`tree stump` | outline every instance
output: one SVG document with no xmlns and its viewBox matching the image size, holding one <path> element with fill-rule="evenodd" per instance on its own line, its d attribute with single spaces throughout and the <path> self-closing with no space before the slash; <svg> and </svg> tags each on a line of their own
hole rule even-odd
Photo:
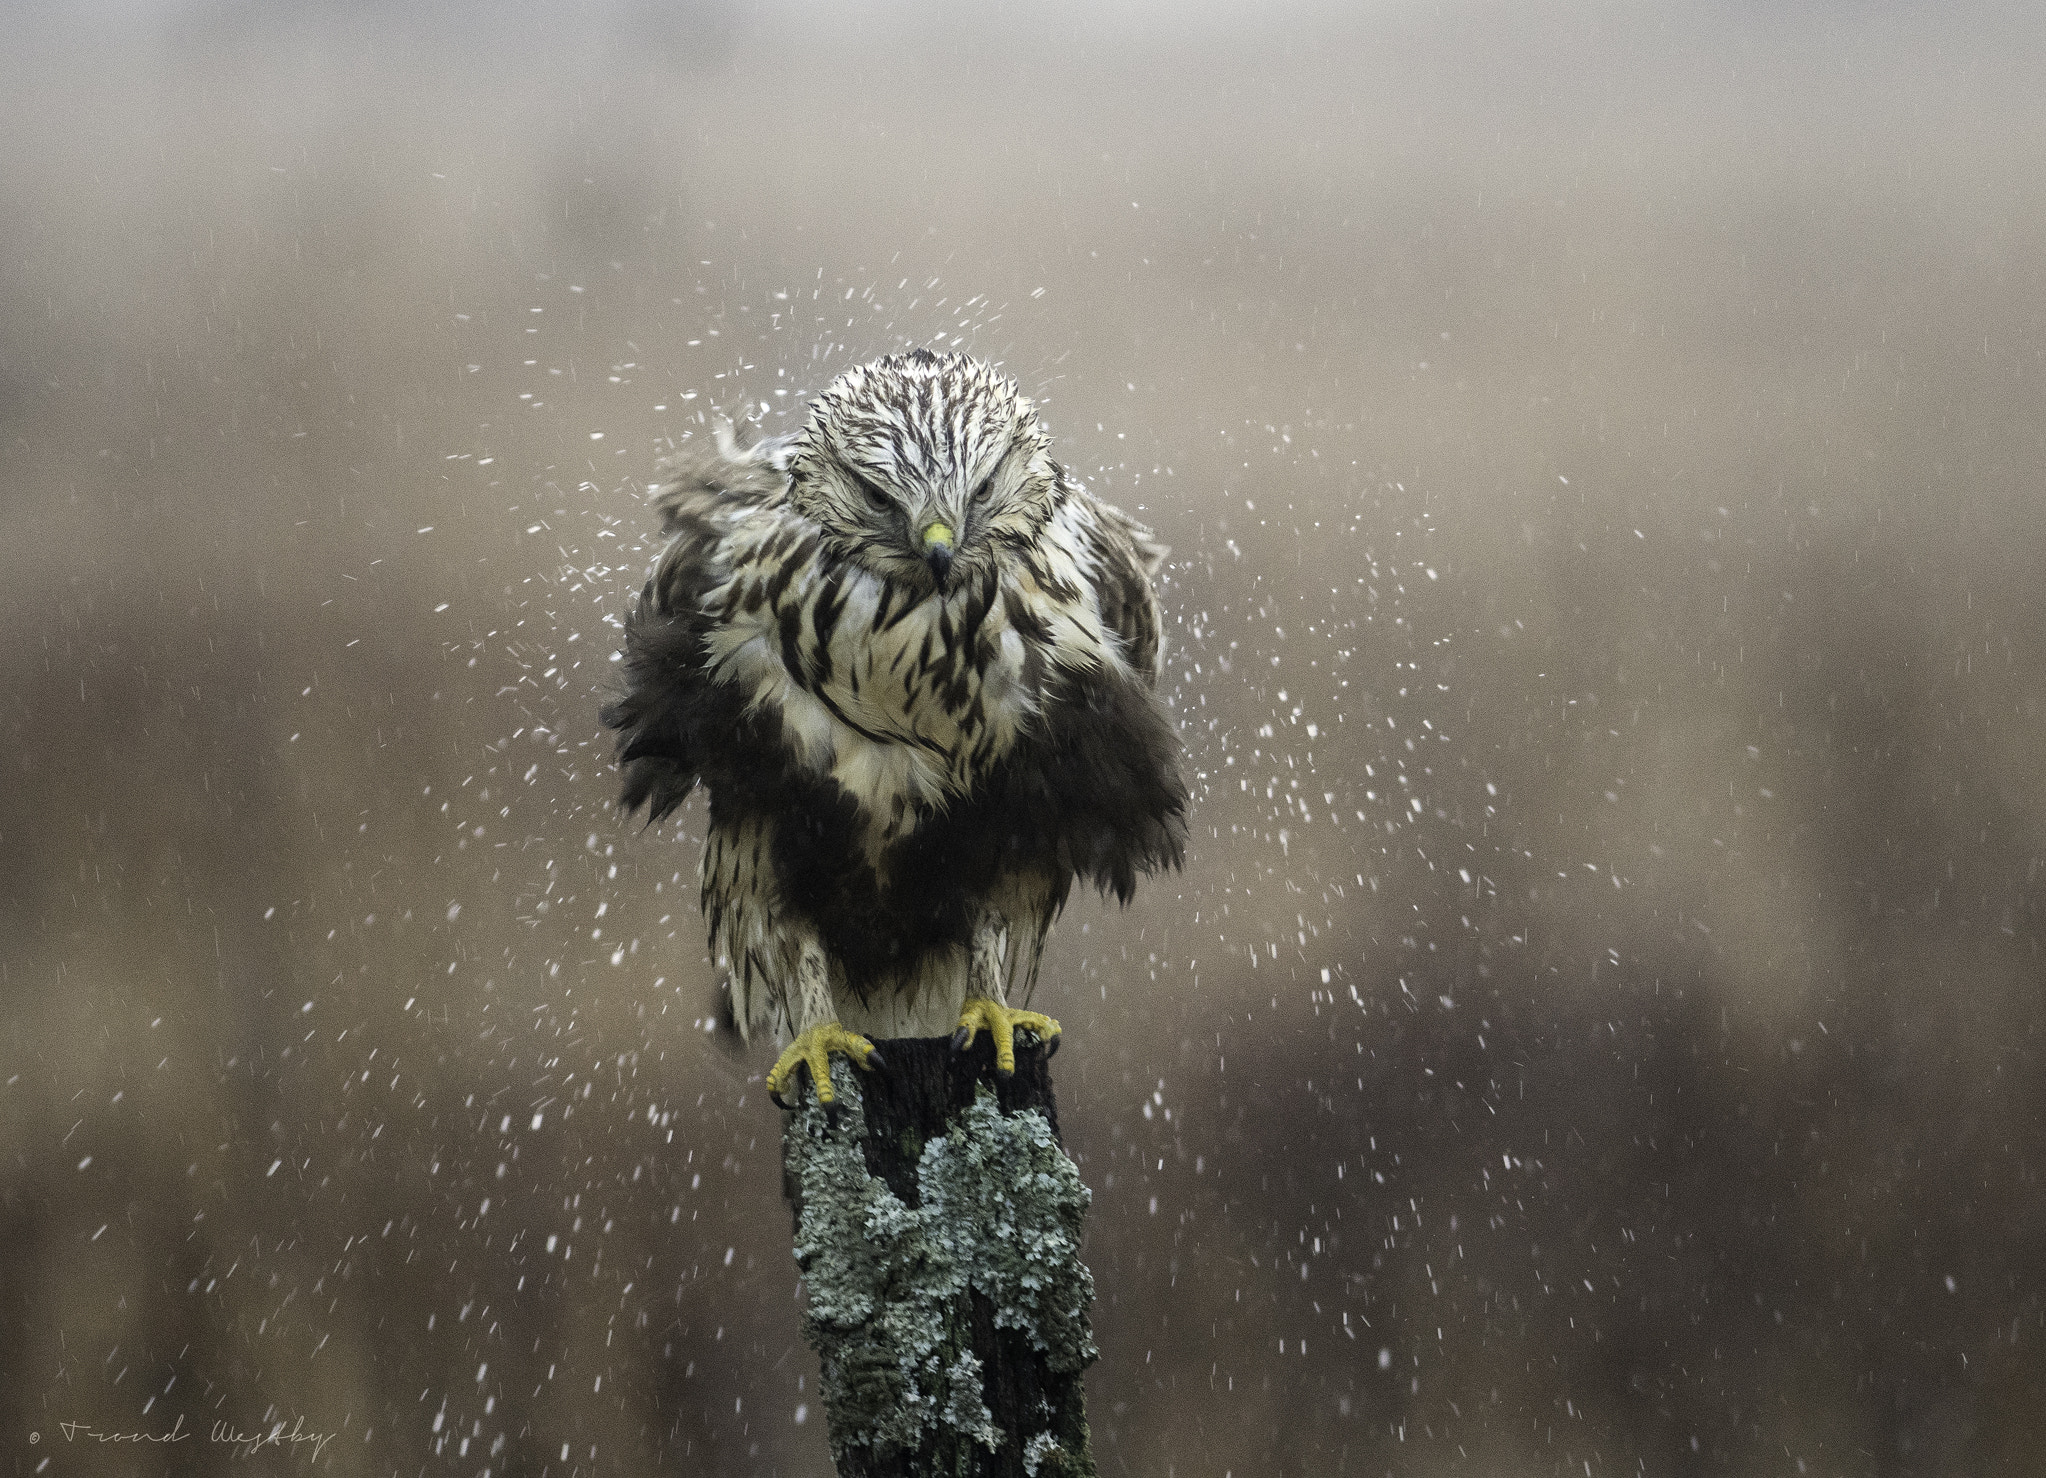
<svg viewBox="0 0 2046 1478">
<path fill-rule="evenodd" d="M 946 1037 L 877 1041 L 885 1066 L 866 1073 L 833 1057 L 834 1106 L 819 1106 L 808 1084 L 784 1128 L 784 1190 L 796 1215 L 795 1254 L 809 1291 L 804 1333 L 819 1356 L 832 1455 L 840 1478 L 970 1478 L 1093 1478 L 1081 1374 L 1097 1355 L 1089 1325 L 1093 1278 L 1079 1257 L 1082 1219 L 1091 1196 L 1060 1144 L 1045 1049 L 1017 1042 L 1015 1075 L 996 1075 L 991 1041 L 984 1035 L 958 1053 Z"/>
</svg>

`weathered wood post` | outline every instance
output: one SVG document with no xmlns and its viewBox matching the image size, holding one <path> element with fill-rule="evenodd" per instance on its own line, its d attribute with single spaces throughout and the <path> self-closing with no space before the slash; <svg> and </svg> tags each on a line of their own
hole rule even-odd
<svg viewBox="0 0 2046 1478">
<path fill-rule="evenodd" d="M 867 1073 L 834 1056 L 831 1071 L 838 1101 L 827 1110 L 807 1091 L 784 1125 L 784 1189 L 796 1216 L 795 1253 L 809 1292 L 804 1331 L 820 1359 L 831 1450 L 839 1478 L 1074 1478 L 1093 1474 L 1081 1374 L 1097 1355 L 1090 1333 L 1091 1275 L 1079 1257 L 1082 1220 L 1091 1195 L 1061 1147 L 1045 1048 L 1018 1040 L 1014 1076 L 996 1075 L 991 1040 L 984 1034 L 962 1052 L 945 1037 L 877 1041 L 886 1066 Z"/>
</svg>

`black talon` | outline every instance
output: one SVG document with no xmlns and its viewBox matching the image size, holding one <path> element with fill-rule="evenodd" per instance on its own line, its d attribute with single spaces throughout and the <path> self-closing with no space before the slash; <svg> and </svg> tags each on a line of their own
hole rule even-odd
<svg viewBox="0 0 2046 1478">
<path fill-rule="evenodd" d="M 1045 1044 L 1045 1053 L 1047 1061 L 1056 1055 L 1059 1050 L 1062 1040 L 1062 1034 L 1053 1034 Z"/>
<path fill-rule="evenodd" d="M 801 1076 L 807 1065 L 799 1061 L 791 1073 L 785 1085 L 790 1091 L 790 1098 L 784 1099 L 779 1092 L 769 1089 L 770 1100 L 781 1110 L 792 1113 L 801 1109 Z"/>
<path fill-rule="evenodd" d="M 863 1068 L 869 1070 L 880 1068 L 885 1070 L 887 1063 L 878 1049 L 870 1049 L 862 1064 Z"/>
<path fill-rule="evenodd" d="M 961 1051 L 965 1049 L 969 1036 L 969 1029 L 961 1026 L 953 1035 L 951 1043 L 952 1051 Z"/>
</svg>

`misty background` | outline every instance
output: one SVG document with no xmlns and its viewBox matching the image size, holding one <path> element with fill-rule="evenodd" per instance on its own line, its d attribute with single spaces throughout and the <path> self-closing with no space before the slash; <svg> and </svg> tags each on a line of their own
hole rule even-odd
<svg viewBox="0 0 2046 1478">
<path fill-rule="evenodd" d="M 0 70 L 0 1360 L 0 1472 L 218 1473 L 213 1424 L 332 1437 L 252 1458 L 270 1472 L 827 1475 L 760 1047 L 734 1059 L 704 1033 L 714 979 L 693 900 L 700 803 L 662 829 L 622 821 L 597 713 L 619 617 L 649 558 L 640 492 L 661 454 L 723 412 L 784 430 L 839 368 L 919 342 L 993 357 L 1040 399 L 1062 460 L 1169 541 L 1167 692 L 1199 781 L 1189 864 L 1120 911 L 1077 897 L 1055 935 L 1037 1004 L 1065 1022 L 1059 1112 L 1094 1201 L 1086 1253 L 1100 1286 L 1088 1407 L 1105 1475 L 2027 1473 L 2046 1444 L 2046 1080 L 2041 1080 L 2046 633 L 2046 24 L 2030 6 L 1482 4 L 1257 9 L 564 4 L 8 6 Z M 183 1444 L 100 1446 L 59 1429 L 169 1433 Z"/>
</svg>

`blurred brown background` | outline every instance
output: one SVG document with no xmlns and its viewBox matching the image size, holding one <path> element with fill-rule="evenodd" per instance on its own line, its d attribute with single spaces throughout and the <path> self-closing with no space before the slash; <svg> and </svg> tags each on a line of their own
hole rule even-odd
<svg viewBox="0 0 2046 1478">
<path fill-rule="evenodd" d="M 2034 7 L 1476 5 L 1198 12 L 1170 6 L 756 8 L 621 1 L 573 6 L 144 4 L 8 11 L 0 99 L 0 1378 L 0 1472 L 224 1472 L 212 1425 L 332 1436 L 249 1459 L 268 1473 L 828 1473 L 758 1052 L 734 1061 L 711 1044 L 690 829 L 622 824 L 595 715 L 617 615 L 646 558 L 636 494 L 661 451 L 717 409 L 788 418 L 853 359 L 940 338 L 998 359 L 1041 398 L 1066 459 L 1173 543 L 1171 694 L 1202 782 L 1192 859 L 1123 914 L 1075 901 L 1039 1000 L 1067 1023 L 1060 1102 L 1095 1201 L 1097 1451 L 1105 1474 L 1982 1474 L 2046 1463 L 2046 1087 L 2041 1084 L 2046 335 L 2046 31 Z M 193 1439 L 105 1447 L 58 1423 Z"/>
</svg>

